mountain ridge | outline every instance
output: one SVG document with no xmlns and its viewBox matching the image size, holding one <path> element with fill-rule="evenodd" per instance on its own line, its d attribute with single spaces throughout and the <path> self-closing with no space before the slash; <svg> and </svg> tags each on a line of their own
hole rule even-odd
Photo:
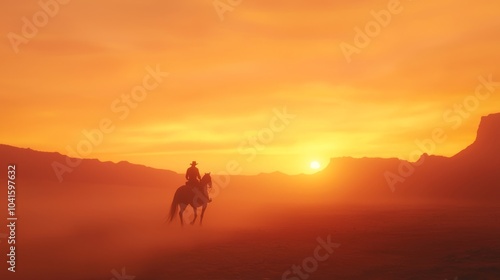
<svg viewBox="0 0 500 280">
<path fill-rule="evenodd" d="M 358 158 L 349 157 L 331 158 L 329 164 L 322 170 L 314 174 L 287 175 L 281 172 L 263 173 L 251 176 L 239 176 L 246 180 L 273 181 L 282 182 L 286 185 L 295 180 L 307 180 L 327 186 L 333 186 L 345 195 L 387 196 L 391 191 L 396 196 L 451 197 L 497 198 L 500 194 L 500 152 L 500 113 L 495 113 L 481 118 L 475 141 L 454 156 L 448 157 L 423 153 L 417 163 L 395 158 L 372 158 L 368 157 Z M 54 152 L 42 152 L 27 148 L 21 148 L 0 144 L 0 154 L 10 162 L 20 165 L 18 173 L 22 178 L 33 180 L 61 181 L 60 177 L 69 182 L 97 183 L 141 186 L 162 185 L 167 184 L 176 186 L 184 183 L 184 176 L 175 172 L 122 161 L 117 163 L 95 159 L 76 159 Z M 70 163 L 76 163 L 77 167 L 72 167 Z"/>
<path fill-rule="evenodd" d="M 73 182 L 136 185 L 148 185 L 148 182 L 156 180 L 161 183 L 177 181 L 184 176 L 169 170 L 158 169 L 138 164 L 134 164 L 127 161 L 114 162 L 108 161 L 102 161 L 98 159 L 82 159 L 70 157 L 57 152 L 47 152 L 37 151 L 30 148 L 20 148 L 4 144 L 0 144 L 0 154 L 7 159 L 7 164 L 16 164 L 18 177 L 22 179 L 31 180 L 57 181 L 61 183 L 64 181 Z"/>
</svg>

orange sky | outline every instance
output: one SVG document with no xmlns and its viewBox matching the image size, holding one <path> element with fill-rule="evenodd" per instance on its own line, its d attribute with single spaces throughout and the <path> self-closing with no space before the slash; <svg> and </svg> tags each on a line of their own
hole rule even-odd
<svg viewBox="0 0 500 280">
<path fill-rule="evenodd" d="M 0 2 L 1 63 L 0 68 L 1 143 L 67 154 L 69 146 L 75 149 L 85 138 L 81 131 L 97 129 L 101 120 L 109 119 L 114 127 L 85 157 L 116 161 L 122 160 L 183 172 L 191 160 L 197 160 L 201 171 L 219 172 L 231 160 L 239 161 L 244 175 L 279 170 L 288 173 L 309 172 L 309 161 L 316 159 L 326 165 L 330 157 L 351 156 L 406 157 L 417 148 L 414 140 L 432 137 L 433 128 L 442 127 L 448 138 L 434 150 L 436 154 L 452 155 L 473 141 L 480 116 L 500 111 L 500 87 L 473 106 L 469 117 L 459 117 L 449 109 L 465 100 L 471 101 L 481 76 L 500 82 L 498 67 L 498 51 L 500 47 L 500 3 L 485 0 L 467 1 L 400 1 L 399 13 L 392 14 L 390 23 L 371 39 L 370 44 L 351 56 L 349 64 L 340 47 L 342 42 L 354 45 L 355 27 L 364 28 L 373 18 L 371 11 L 385 10 L 392 1 L 243 1 L 220 19 L 211 1 L 117 1 L 74 0 L 51 7 L 58 10 L 35 34 L 17 46 L 18 54 L 11 45 L 12 32 L 22 37 L 23 16 L 31 22 L 36 12 L 43 19 L 38 1 L 24 0 Z M 117 113 L 121 95 L 130 95 L 134 87 L 142 85 L 149 66 L 170 74 L 128 113 Z M 284 110 L 295 116 L 288 124 L 269 134 L 275 110 Z M 265 143 L 257 142 L 258 146 L 245 142 L 260 131 Z M 56 0 L 41 0 L 52 3 Z"/>
</svg>

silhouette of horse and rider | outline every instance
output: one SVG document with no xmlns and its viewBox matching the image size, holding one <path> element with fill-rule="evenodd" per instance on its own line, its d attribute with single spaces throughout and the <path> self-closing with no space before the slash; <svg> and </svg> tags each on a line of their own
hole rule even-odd
<svg viewBox="0 0 500 280">
<path fill-rule="evenodd" d="M 208 203 L 212 201 L 209 197 L 208 192 L 208 188 L 212 188 L 212 182 L 210 173 L 205 173 L 203 177 L 200 176 L 200 172 L 196 166 L 198 162 L 193 161 L 188 169 L 187 169 L 185 177 L 187 181 L 186 184 L 178 188 L 175 192 L 168 217 L 168 221 L 171 223 L 180 207 L 179 215 L 182 226 L 184 224 L 183 215 L 184 210 L 190 205 L 193 207 L 194 213 L 194 218 L 190 225 L 192 225 L 196 222 L 197 216 L 197 208 L 202 206 L 202 210 L 200 220 L 200 225 L 202 224 L 205 211 Z"/>
</svg>

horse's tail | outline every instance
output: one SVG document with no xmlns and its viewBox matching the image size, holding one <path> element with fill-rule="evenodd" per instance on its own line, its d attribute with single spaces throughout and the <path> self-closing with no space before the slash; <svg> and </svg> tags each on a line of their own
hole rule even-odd
<svg viewBox="0 0 500 280">
<path fill-rule="evenodd" d="M 170 211 L 167 217 L 167 219 L 169 223 L 174 219 L 177 214 L 178 210 L 178 206 L 179 204 L 177 192 L 176 192 L 173 199 L 170 209 Z"/>
</svg>

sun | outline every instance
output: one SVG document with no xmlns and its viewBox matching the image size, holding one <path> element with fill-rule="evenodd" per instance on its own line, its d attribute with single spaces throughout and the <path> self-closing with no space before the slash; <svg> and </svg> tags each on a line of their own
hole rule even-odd
<svg viewBox="0 0 500 280">
<path fill-rule="evenodd" d="M 310 168 L 316 170 L 320 168 L 321 166 L 319 162 L 317 161 L 312 161 L 310 164 Z"/>
</svg>

